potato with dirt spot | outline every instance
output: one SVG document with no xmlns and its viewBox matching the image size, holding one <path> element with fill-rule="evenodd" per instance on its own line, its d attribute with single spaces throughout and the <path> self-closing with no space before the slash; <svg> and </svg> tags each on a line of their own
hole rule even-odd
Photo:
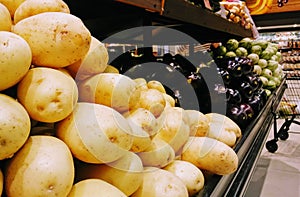
<svg viewBox="0 0 300 197">
<path fill-rule="evenodd" d="M 233 149 L 224 143 L 215 139 L 207 137 L 189 137 L 189 139 L 185 145 L 184 144 L 183 150 L 181 156 L 181 160 L 190 162 L 201 169 L 201 170 L 205 170 L 218 175 L 225 175 L 233 173 L 237 170 L 239 160 L 237 155 Z"/>
<path fill-rule="evenodd" d="M 30 133 L 31 124 L 29 115 L 23 106 L 17 101 L 11 97 L 4 94 L 0 94 L 0 107 L 1 105 L 0 112 L 0 160 L 11 158 L 23 145 L 26 141 Z"/>
<path fill-rule="evenodd" d="M 73 78 L 69 76 L 61 71 L 56 69 L 44 67 L 36 67 L 30 69 L 24 77 L 19 83 L 17 87 L 17 97 L 20 102 L 25 107 L 29 114 L 32 119 L 43 122 L 52 123 L 59 121 L 67 117 L 73 110 L 78 100 L 78 91 L 77 86 Z"/>
<path fill-rule="evenodd" d="M 30 46 L 32 53 L 32 63 L 36 66 L 52 67 L 53 68 L 65 67 L 78 61 L 86 55 L 89 49 L 91 41 L 91 34 L 81 19 L 74 15 L 61 12 L 43 12 L 24 19 L 15 24 L 12 31 L 25 39 Z"/>
</svg>

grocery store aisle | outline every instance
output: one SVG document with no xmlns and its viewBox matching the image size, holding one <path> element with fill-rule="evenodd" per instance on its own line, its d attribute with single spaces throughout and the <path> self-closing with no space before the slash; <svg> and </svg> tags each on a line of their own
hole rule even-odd
<svg viewBox="0 0 300 197">
<path fill-rule="evenodd" d="M 289 134 L 289 138 L 285 141 L 280 140 L 277 142 L 278 146 L 278 150 L 274 153 L 269 153 L 264 146 L 258 161 L 251 180 L 247 191 L 245 197 L 300 197 L 300 125 L 295 124 L 293 123 L 290 127 Z M 284 121 L 284 119 L 277 119 L 278 129 Z M 273 127 L 269 133 L 268 140 L 273 138 Z"/>
</svg>

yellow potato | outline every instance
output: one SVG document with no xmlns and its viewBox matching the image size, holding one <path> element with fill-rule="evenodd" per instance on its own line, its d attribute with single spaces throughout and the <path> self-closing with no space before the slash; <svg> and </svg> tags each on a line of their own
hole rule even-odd
<svg viewBox="0 0 300 197">
<path fill-rule="evenodd" d="M 139 97 L 136 101 L 134 108 L 144 108 L 150 111 L 155 117 L 159 117 L 163 111 L 166 105 L 166 101 L 162 93 L 156 89 L 141 89 L 137 92 L 139 92 Z"/>
<path fill-rule="evenodd" d="M 189 195 L 189 196 L 193 196 L 203 189 L 205 181 L 204 176 L 201 170 L 193 164 L 189 162 L 180 160 L 174 160 L 174 161 L 163 168 L 163 169 L 168 171 L 174 174 L 180 178 L 183 181 L 187 188 Z"/>
<path fill-rule="evenodd" d="M 206 136 L 209 130 L 209 122 L 207 117 L 201 112 L 197 110 L 185 110 L 185 112 L 184 112 L 188 118 L 188 124 L 190 128 L 190 136 Z"/>
<path fill-rule="evenodd" d="M 19 83 L 17 89 L 17 96 L 19 100 L 24 106 L 28 112 L 31 118 L 38 121 L 51 123 L 59 121 L 65 118 L 72 112 L 74 107 L 77 102 L 78 98 L 78 91 L 77 86 L 73 78 L 58 70 L 52 68 L 42 67 L 36 67 L 29 70 L 25 76 Z"/>
<path fill-rule="evenodd" d="M 136 192 L 131 195 L 131 197 L 189 197 L 188 193 L 187 188 L 181 179 L 172 173 L 166 170 L 158 168 L 152 167 L 146 167 L 144 171 L 143 182 L 143 183 Z"/>
<path fill-rule="evenodd" d="M 78 80 L 83 80 L 96 74 L 104 72 L 104 71 L 108 65 L 107 65 L 109 57 L 108 58 L 108 53 L 107 49 L 103 43 L 101 42 L 96 38 L 92 36 L 91 43 L 88 53 L 86 54 L 84 58 L 66 67 L 70 72 L 75 79 Z"/>
<path fill-rule="evenodd" d="M 119 73 L 119 70 L 115 67 L 111 65 L 107 65 L 104 71 L 102 72 L 107 73 Z"/>
<path fill-rule="evenodd" d="M 126 119 L 118 112 L 112 108 L 100 104 L 79 102 L 71 114 L 66 118 L 56 124 L 56 133 L 57 137 L 63 140 L 69 147 L 76 158 L 87 163 L 105 163 L 112 162 L 122 157 L 132 146 L 132 131 Z"/>
<path fill-rule="evenodd" d="M 169 94 L 163 93 L 164 99 L 165 97 L 166 105 L 166 106 L 173 107 L 175 107 L 176 103 L 175 99 L 171 96 Z"/>
<path fill-rule="evenodd" d="M 136 83 L 129 77 L 122 74 L 114 73 L 99 73 L 90 78 L 78 83 L 79 93 L 79 100 L 83 102 L 87 102 L 96 103 L 108 106 L 113 108 L 119 112 L 123 113 L 123 112 L 127 111 L 132 108 L 137 99 L 135 94 L 136 92 Z"/>
<path fill-rule="evenodd" d="M 1 58 L 0 65 L 0 74 L 1 78 L 0 83 L 0 91 L 16 85 L 28 71 L 31 65 L 32 55 L 31 50 L 27 42 L 21 37 L 11 32 L 4 31 L 0 31 L 0 54 Z"/>
<path fill-rule="evenodd" d="M 1 168 L 0 169 L 0 197 L 2 195 L 3 189 L 4 178 L 3 175 Z"/>
<path fill-rule="evenodd" d="M 209 124 L 218 124 L 224 126 L 224 127 L 226 131 L 233 131 L 238 139 L 242 135 L 240 127 L 232 120 L 226 116 L 222 114 L 214 113 L 209 113 L 207 114 L 204 115 L 208 118 L 209 122 Z"/>
<path fill-rule="evenodd" d="M 69 149 L 65 143 L 57 138 L 52 136 L 45 136 L 42 135 L 38 136 L 30 136 L 24 145 L 7 164 L 4 174 L 5 180 L 5 189 L 7 196 L 66 196 L 71 190 L 75 176 L 74 163 L 72 155 Z"/>
<path fill-rule="evenodd" d="M 140 90 L 144 89 L 144 90 L 148 89 L 147 82 L 145 78 L 134 78 L 136 79 L 132 79 L 137 83 L 137 88 Z"/>
<path fill-rule="evenodd" d="M 9 11 L 5 5 L 3 5 L 0 1 L 0 31 L 11 31 L 12 25 L 12 21 Z"/>
<path fill-rule="evenodd" d="M 26 0 L 0 0 L 0 4 L 1 3 L 6 6 L 9 11 L 11 18 L 13 18 L 15 10 L 19 7 L 19 5 L 25 1 Z"/>
<path fill-rule="evenodd" d="M 26 0 L 18 6 L 14 13 L 14 15 L 13 19 L 15 24 L 21 20 L 40 13 L 45 12 L 62 12 L 70 14 L 70 10 L 67 4 L 62 0 Z"/>
<path fill-rule="evenodd" d="M 24 19 L 15 24 L 12 31 L 25 39 L 31 47 L 32 53 L 32 64 L 39 66 L 52 67 L 54 68 L 65 67 L 83 58 L 87 53 L 89 49 L 91 40 L 91 34 L 81 19 L 71 14 L 60 12 L 43 12 Z"/>
<path fill-rule="evenodd" d="M 240 127 L 232 120 L 226 116 L 221 114 L 215 113 L 209 113 L 204 115 L 208 118 L 209 126 L 209 130 L 207 134 L 207 136 L 218 140 L 223 142 L 228 145 L 232 147 L 236 144 L 237 138 L 238 138 L 242 135 Z"/>
<path fill-rule="evenodd" d="M 111 163 L 105 164 L 89 164 L 81 162 L 77 165 L 76 170 L 76 176 L 78 180 L 81 180 L 91 178 L 97 178 L 105 181 L 113 185 L 119 189 L 128 196 L 129 196 L 137 190 L 142 183 L 143 179 L 143 165 L 141 160 L 135 153 L 128 151 L 125 155 L 116 161 Z"/>
<path fill-rule="evenodd" d="M 150 135 L 150 137 L 154 136 L 158 131 L 158 122 L 154 115 L 148 110 L 143 108 L 138 108 L 134 110 L 131 110 L 128 115 L 125 116 L 130 123 L 142 128 L 145 131 Z"/>
<path fill-rule="evenodd" d="M 126 195 L 117 188 L 114 186 L 102 180 L 98 179 L 85 179 L 73 185 L 71 192 L 66 196 L 69 197 L 98 197 L 102 196 L 121 197 L 127 197 Z"/>
<path fill-rule="evenodd" d="M 230 147 L 224 143 L 215 139 L 207 137 L 189 137 L 188 142 L 184 145 L 183 150 L 181 157 L 182 160 L 190 162 L 202 170 L 206 170 L 212 173 L 219 175 L 225 175 L 230 174 L 236 171 L 238 166 L 238 157 L 234 150 Z"/>
<path fill-rule="evenodd" d="M 1 107 L 0 114 L 0 160 L 12 157 L 23 145 L 26 141 L 30 133 L 31 124 L 29 116 L 27 112 L 23 106 L 18 102 L 14 99 L 4 94 L 0 94 L 0 105 Z"/>
<path fill-rule="evenodd" d="M 163 85 L 160 81 L 154 80 L 149 81 L 147 83 L 147 87 L 150 89 L 156 89 L 162 93 L 166 93 L 166 91 Z"/>
<path fill-rule="evenodd" d="M 184 109 L 183 109 L 179 107 L 170 107 L 165 109 L 158 119 L 159 128 L 158 132 L 155 137 L 155 138 L 159 138 L 167 142 L 174 150 L 177 156 L 178 154 L 179 156 L 182 147 L 187 141 L 189 137 L 190 133 L 190 129 L 188 125 L 188 120 L 186 116 L 185 117 Z"/>
<path fill-rule="evenodd" d="M 175 159 L 175 153 L 173 149 L 168 143 L 163 140 L 159 138 L 153 138 L 152 141 L 151 146 L 142 152 L 137 153 L 137 154 L 141 159 L 143 163 L 144 166 L 148 166 L 159 167 L 159 168 L 163 167 L 167 165 Z"/>
<path fill-rule="evenodd" d="M 127 119 L 128 121 L 130 126 L 131 126 L 133 142 L 132 146 L 130 149 L 130 151 L 135 152 L 141 152 L 147 149 L 151 144 L 151 138 L 149 134 L 144 130 L 143 130 L 141 126 L 134 124 L 128 117 Z"/>
</svg>

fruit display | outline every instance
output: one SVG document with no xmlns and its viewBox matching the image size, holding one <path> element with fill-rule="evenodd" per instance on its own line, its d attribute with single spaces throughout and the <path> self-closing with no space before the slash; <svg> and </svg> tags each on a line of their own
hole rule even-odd
<svg viewBox="0 0 300 197">
<path fill-rule="evenodd" d="M 268 97 L 280 84 L 284 76 L 281 64 L 280 65 L 281 57 L 281 52 L 279 52 L 276 44 L 264 40 L 245 38 L 240 40 L 230 39 L 212 46 L 211 51 L 212 56 L 218 66 L 219 72 L 223 79 L 226 90 L 226 95 L 228 107 L 227 116 L 234 120 L 240 127 L 246 127 L 251 120 L 256 117 L 263 107 Z"/>
<path fill-rule="evenodd" d="M 247 6 L 252 16 L 253 15 L 259 15 L 267 13 L 270 9 L 271 10 L 274 0 L 247 0 L 246 3 Z M 284 4 L 288 2 L 288 0 L 279 0 L 277 1 L 278 7 L 282 7 Z"/>
<path fill-rule="evenodd" d="M 220 13 L 223 17 L 232 22 L 240 24 L 240 25 L 246 29 L 252 29 L 254 23 L 246 6 L 246 3 L 243 1 L 224 1 L 220 2 L 221 9 Z"/>
<path fill-rule="evenodd" d="M 202 190 L 206 184 L 205 174 L 226 175 L 234 173 L 238 169 L 239 160 L 234 148 L 242 134 L 241 129 L 234 121 L 224 115 L 216 113 L 206 113 L 181 107 L 176 97 L 160 81 L 143 78 L 134 78 L 121 74 L 120 70 L 112 65 L 108 65 L 108 53 L 105 45 L 92 35 L 80 18 L 72 15 L 66 4 L 60 0 L 30 0 L 20 3 L 12 14 L 12 26 L 10 30 L 0 29 L 0 56 L 5 58 L 0 63 L 1 80 L 0 85 L 0 192 L 9 197 L 32 196 L 42 196 L 79 197 L 105 193 L 106 196 L 192 196 Z M 181 70 L 188 78 L 192 74 L 201 77 L 196 71 L 191 73 L 192 67 Z M 177 62 L 186 60 L 180 56 L 175 56 Z M 8 12 L 13 4 L 4 4 Z M 199 90 L 204 87 L 197 83 Z M 164 62 L 168 59 L 166 54 Z"/>
</svg>

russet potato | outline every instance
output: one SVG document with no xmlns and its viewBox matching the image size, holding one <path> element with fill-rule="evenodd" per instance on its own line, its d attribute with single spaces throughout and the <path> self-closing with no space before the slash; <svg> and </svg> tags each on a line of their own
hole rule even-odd
<svg viewBox="0 0 300 197">
<path fill-rule="evenodd" d="M 62 0 L 26 0 L 18 6 L 14 13 L 14 15 L 13 20 L 15 24 L 21 20 L 28 17 L 44 12 L 60 12 L 69 13 L 70 15 L 70 10 L 67 4 Z"/>
<path fill-rule="evenodd" d="M 12 25 L 12 21 L 9 11 L 5 5 L 3 5 L 0 1 L 0 31 L 11 31 Z"/>
<path fill-rule="evenodd" d="M 104 72 L 104 71 L 108 65 L 108 60 L 109 58 L 107 49 L 103 43 L 96 38 L 92 36 L 91 43 L 89 50 L 85 56 L 85 57 L 74 63 L 66 67 L 70 72 L 72 76 L 77 80 L 75 81 L 82 80 L 83 80 L 96 74 Z"/>
<path fill-rule="evenodd" d="M 0 74 L 1 78 L 0 83 L 0 91 L 4 90 L 17 84 L 28 71 L 31 65 L 32 57 L 31 49 L 27 42 L 20 36 L 15 34 L 11 32 L 4 31 L 0 31 L 0 54 L 1 58 L 0 65 Z"/>
<path fill-rule="evenodd" d="M 83 58 L 87 53 L 89 49 L 91 40 L 91 34 L 81 19 L 74 15 L 62 12 L 44 12 L 26 18 L 16 23 L 12 29 L 12 31 L 25 39 L 30 46 L 32 53 L 32 63 L 36 66 L 52 67 L 54 68 L 65 67 Z"/>
<path fill-rule="evenodd" d="M 23 145 L 26 141 L 30 133 L 31 124 L 29 115 L 23 106 L 17 101 L 11 97 L 4 94 L 0 94 L 0 107 L 1 105 L 0 114 L 0 160 L 6 159 L 12 157 Z"/>
<path fill-rule="evenodd" d="M 66 118 L 56 124 L 56 136 L 64 141 L 68 146 L 76 158 L 87 163 L 97 163 L 99 164 L 112 162 L 122 157 L 132 146 L 133 141 L 131 128 L 125 118 L 117 111 L 110 107 L 104 105 L 84 102 L 79 102 L 71 114 Z"/>
<path fill-rule="evenodd" d="M 23 78 L 18 84 L 17 91 L 17 95 L 18 99 L 24 106 L 28 112 L 31 118 L 38 121 L 51 123 L 59 121 L 65 118 L 72 112 L 74 107 L 78 100 L 78 91 L 77 86 L 73 78 L 62 72 L 56 69 L 44 67 L 34 67 L 36 68 L 31 68 Z"/>
<path fill-rule="evenodd" d="M 10 159 L 5 167 L 4 173 L 5 181 L 5 189 L 7 196 L 15 197 L 26 196 L 67 196 L 71 189 L 74 181 L 75 174 L 73 157 L 69 149 L 65 143 L 57 138 L 52 136 L 38 135 L 34 136 L 30 136 L 22 148 Z"/>
<path fill-rule="evenodd" d="M 102 196 L 121 197 L 127 197 L 124 193 L 117 188 L 111 184 L 107 183 L 107 182 L 100 179 L 85 179 L 73 185 L 72 189 L 68 195 L 66 196 L 69 197 L 97 197 Z"/>
<path fill-rule="evenodd" d="M 143 165 L 141 159 L 134 153 L 129 151 L 119 159 L 113 162 L 105 164 L 89 164 L 82 162 L 77 165 L 76 170 L 76 179 L 79 181 L 90 178 L 97 178 L 105 181 L 113 185 L 119 189 L 128 196 L 135 192 L 143 182 Z"/>
</svg>

